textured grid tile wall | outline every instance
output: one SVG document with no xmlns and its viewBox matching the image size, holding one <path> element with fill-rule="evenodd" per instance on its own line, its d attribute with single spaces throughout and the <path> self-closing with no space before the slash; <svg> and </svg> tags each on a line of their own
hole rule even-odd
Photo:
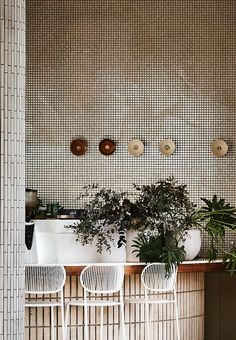
<svg viewBox="0 0 236 340">
<path fill-rule="evenodd" d="M 236 205 L 235 182 L 236 138 L 235 96 L 236 74 L 234 59 L 236 50 L 235 41 L 235 18 L 236 2 L 232 0 L 127 0 L 28 0 L 27 5 L 27 150 L 27 186 L 38 190 L 40 196 L 47 202 L 58 201 L 66 207 L 77 207 L 76 198 L 85 184 L 99 183 L 101 187 L 132 189 L 132 183 L 145 184 L 173 175 L 180 181 L 187 184 L 192 198 L 198 203 L 201 196 L 210 197 L 215 193 Z M 215 158 L 211 152 L 209 143 L 218 138 L 226 140 L 229 145 L 229 152 L 224 158 Z M 70 153 L 70 141 L 79 137 L 88 140 L 88 151 L 83 157 L 76 157 Z M 107 136 L 117 142 L 117 151 L 110 157 L 102 156 L 98 150 L 98 142 Z M 136 158 L 127 153 L 127 141 L 139 137 L 145 144 L 145 154 Z M 177 146 L 175 154 L 170 157 L 163 157 L 158 150 L 158 143 L 165 138 L 173 139 Z"/>
<path fill-rule="evenodd" d="M 25 81 L 25 0 L 20 0 L 16 1 L 0 0 L 0 7 L 0 124 L 0 340 L 24 340 L 24 257 L 25 199 Z"/>
</svg>

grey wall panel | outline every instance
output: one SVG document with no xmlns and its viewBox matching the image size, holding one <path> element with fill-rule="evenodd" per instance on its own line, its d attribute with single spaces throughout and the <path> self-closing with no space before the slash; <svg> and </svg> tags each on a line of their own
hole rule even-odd
<svg viewBox="0 0 236 340">
<path fill-rule="evenodd" d="M 206 273 L 205 286 L 205 340 L 236 340 L 236 330 L 235 326 L 236 322 L 236 275 L 231 276 L 229 273 Z"/>
</svg>

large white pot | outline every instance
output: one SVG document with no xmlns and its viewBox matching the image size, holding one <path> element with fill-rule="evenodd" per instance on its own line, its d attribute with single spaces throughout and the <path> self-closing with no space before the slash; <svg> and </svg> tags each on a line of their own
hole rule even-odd
<svg viewBox="0 0 236 340">
<path fill-rule="evenodd" d="M 134 249 L 132 246 L 133 245 L 133 241 L 138 235 L 138 231 L 128 230 L 126 232 L 126 261 L 129 262 L 139 262 L 139 259 L 140 258 L 136 257 L 136 253 L 132 253 Z"/>
<path fill-rule="evenodd" d="M 77 222 L 76 220 L 72 220 L 68 221 L 64 220 L 57 220 L 57 226 L 58 248 L 58 262 L 66 264 L 95 262 L 99 261 L 99 255 L 96 250 L 95 242 L 92 244 L 88 244 L 83 246 L 80 242 L 76 241 L 76 237 L 77 238 L 72 229 L 68 228 L 65 228 L 65 225 L 71 225 Z"/>
<path fill-rule="evenodd" d="M 57 263 L 58 261 L 58 242 L 56 224 L 55 220 L 36 220 L 35 223 L 35 233 L 34 231 L 35 247 L 33 243 L 32 248 L 30 252 L 30 256 L 34 250 L 35 249 L 37 253 L 37 260 L 39 264 Z"/>
<path fill-rule="evenodd" d="M 186 253 L 185 260 L 193 260 L 198 254 L 200 250 L 201 246 L 201 234 L 200 230 L 199 230 L 191 229 L 193 230 L 188 230 L 184 233 L 183 238 L 184 239 L 180 239 L 179 244 L 179 246 L 184 246 Z"/>
<path fill-rule="evenodd" d="M 110 251 L 106 251 L 104 248 L 101 254 L 99 254 L 99 262 L 111 263 L 116 262 L 125 262 L 126 260 L 126 250 L 124 245 L 119 248 L 118 249 L 118 245 L 119 237 L 118 228 L 114 225 L 114 232 L 112 235 L 113 240 L 114 238 L 114 243 L 112 244 L 111 245 Z M 108 230 L 109 230 L 113 227 L 111 225 L 104 228 Z"/>
<path fill-rule="evenodd" d="M 118 249 L 117 244 L 119 237 L 118 233 L 114 233 L 114 245 L 111 246 L 111 251 L 109 252 L 104 250 L 101 255 L 97 251 L 96 240 L 94 240 L 93 244 L 82 245 L 81 243 L 76 241 L 76 235 L 74 234 L 72 229 L 65 228 L 65 225 L 69 225 L 79 221 L 75 220 L 56 220 L 35 220 L 35 230 L 32 248 L 31 250 L 26 252 L 26 263 L 56 263 L 58 262 L 64 264 L 103 262 L 126 262 L 126 247 L 124 246 Z"/>
<path fill-rule="evenodd" d="M 126 262 L 126 254 L 125 245 L 120 248 L 117 247 L 117 243 L 119 239 L 119 235 L 117 231 L 112 235 L 114 239 L 114 244 L 111 244 L 111 249 L 108 251 L 103 250 L 102 253 L 98 253 L 96 244 L 98 242 L 95 238 L 92 244 L 82 245 L 80 242 L 76 241 L 76 235 L 74 234 L 72 229 L 68 229 L 64 228 L 65 223 L 61 220 L 61 228 L 58 228 L 59 234 L 59 262 L 64 263 L 80 263 L 103 262 Z"/>
<path fill-rule="evenodd" d="M 99 258 L 99 262 L 109 263 L 120 262 L 126 262 L 126 250 L 124 244 L 122 247 L 118 248 L 117 245 L 112 245 L 110 251 L 111 252 L 103 250 L 104 251 L 101 253 Z"/>
</svg>

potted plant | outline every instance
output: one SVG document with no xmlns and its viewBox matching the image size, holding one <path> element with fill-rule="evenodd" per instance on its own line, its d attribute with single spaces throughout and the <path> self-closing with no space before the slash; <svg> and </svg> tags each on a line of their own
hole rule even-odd
<svg viewBox="0 0 236 340">
<path fill-rule="evenodd" d="M 129 208 L 129 211 L 130 219 L 129 223 L 126 224 L 126 261 L 129 262 L 139 262 L 139 257 L 136 256 L 133 252 L 132 246 L 134 239 L 138 237 L 139 232 L 141 232 L 145 229 L 145 225 L 143 223 L 143 218 L 142 218 L 136 202 L 131 202 L 130 199 L 128 204 Z"/>
<path fill-rule="evenodd" d="M 184 246 L 179 246 L 178 241 L 176 238 L 171 239 L 166 237 L 165 235 L 158 235 L 154 236 L 142 234 L 139 234 L 137 238 L 133 241 L 133 245 L 134 251 L 140 259 L 141 261 L 146 263 L 159 262 L 165 263 L 165 268 L 168 275 L 172 271 L 172 267 L 179 264 L 184 261 L 186 253 L 185 254 Z"/>
<path fill-rule="evenodd" d="M 192 241 L 196 249 L 196 241 L 191 234 L 192 230 L 199 234 L 204 231 L 209 235 L 211 241 L 207 258 L 211 261 L 217 258 L 219 250 L 225 254 L 224 258 L 229 268 L 234 269 L 236 265 L 236 246 L 229 249 L 223 245 L 227 228 L 235 232 L 236 226 L 236 213 L 235 208 L 226 203 L 224 199 L 218 199 L 216 195 L 210 200 L 203 198 L 204 206 L 198 209 L 190 199 L 185 185 L 178 185 L 174 178 L 169 178 L 150 185 L 139 186 L 135 185 L 136 199 L 131 202 L 126 192 L 107 189 L 98 190 L 96 185 L 84 187 L 85 192 L 78 198 L 84 202 L 84 209 L 79 221 L 68 226 L 74 231 L 76 238 L 82 245 L 95 244 L 99 253 L 107 255 L 113 249 L 124 248 L 126 241 L 126 235 L 133 234 L 132 239 L 127 238 L 127 255 L 131 252 L 130 242 L 132 242 L 132 252 L 144 262 L 162 261 L 166 263 L 167 272 L 170 271 L 172 265 L 177 265 L 189 256 L 188 242 Z M 200 248 L 200 242 L 192 257 L 196 256 Z M 120 260 L 126 260 L 124 256 Z M 110 259 L 114 260 L 113 255 Z"/>
<path fill-rule="evenodd" d="M 209 250 L 207 254 L 207 258 L 211 261 L 216 259 L 218 255 L 219 251 L 227 256 L 225 258 L 226 260 L 228 256 L 233 255 L 235 251 L 234 246 L 229 252 L 226 245 L 224 245 L 225 234 L 227 230 L 236 231 L 236 209 L 233 207 L 223 199 L 218 199 L 215 194 L 211 200 L 204 198 L 200 198 L 206 204 L 200 208 L 196 210 L 186 218 L 186 224 L 190 227 L 204 231 L 209 235 L 210 239 L 210 246 Z"/>
<path fill-rule="evenodd" d="M 107 253 L 111 253 L 112 249 L 117 249 L 125 245 L 125 234 L 126 226 L 130 224 L 131 216 L 129 212 L 130 202 L 127 198 L 127 194 L 122 191 L 116 191 L 103 188 L 99 190 L 96 184 L 84 187 L 84 192 L 78 199 L 84 202 L 83 211 L 80 217 L 79 221 L 65 227 L 71 228 L 76 236 L 76 240 L 80 242 L 82 245 L 91 244 L 95 244 L 97 248 L 97 252 L 105 256 Z M 125 256 L 119 260 L 125 260 Z M 125 255 L 125 248 L 123 251 Z"/>
<path fill-rule="evenodd" d="M 157 181 L 155 184 L 139 186 L 135 185 L 135 188 L 139 194 L 135 203 L 137 214 L 137 218 L 139 218 L 139 231 L 137 239 L 133 241 L 134 253 L 140 257 L 141 261 L 148 262 L 152 260 L 164 262 L 168 258 L 173 260 L 166 262 L 166 267 L 169 271 L 171 263 L 177 264 L 183 261 L 185 257 L 185 253 L 184 246 L 179 245 L 179 239 L 186 228 L 186 216 L 193 214 L 195 205 L 191 201 L 185 185 L 178 185 L 176 180 L 173 178 L 167 178 L 169 179 Z"/>
<path fill-rule="evenodd" d="M 210 236 L 210 247 L 207 258 L 211 261 L 217 258 L 219 248 L 225 255 L 224 260 L 228 262 L 228 267 L 236 267 L 236 248 L 233 247 L 229 250 L 220 247 L 224 240 L 226 230 L 229 229 L 235 231 L 236 227 L 236 221 L 235 208 L 231 207 L 223 198 L 218 200 L 215 194 L 212 200 L 202 199 L 205 205 L 199 209 L 191 202 L 185 185 L 177 185 L 177 183 L 172 177 L 149 186 L 150 185 L 135 188 L 141 192 L 136 202 L 139 213 L 142 220 L 143 230 L 139 232 L 138 236 L 133 242 L 134 253 L 144 262 L 165 262 L 167 272 L 169 272 L 172 265 L 176 265 L 182 262 L 188 255 L 194 257 L 200 249 L 199 236 L 203 230 Z M 188 246 L 189 238 L 193 243 L 195 253 L 189 252 Z M 192 239 L 191 230 L 196 231 L 197 239 Z M 196 241 L 199 243 L 196 248 Z"/>
</svg>

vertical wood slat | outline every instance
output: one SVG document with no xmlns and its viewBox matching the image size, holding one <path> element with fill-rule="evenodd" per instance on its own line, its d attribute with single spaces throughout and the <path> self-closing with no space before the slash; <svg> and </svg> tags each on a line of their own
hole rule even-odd
<svg viewBox="0 0 236 340">
<path fill-rule="evenodd" d="M 0 339 L 6 340 L 11 339 L 17 340 L 24 339 L 24 251 L 25 197 L 25 81 L 25 0 L 12 1 L 6 0 L 1 0 L 0 3 L 0 302 Z"/>
<path fill-rule="evenodd" d="M 177 294 L 179 309 L 181 340 L 203 340 L 204 336 L 203 331 L 204 321 L 204 273 L 178 273 Z M 176 336 L 176 330 L 174 316 L 174 309 L 172 305 L 165 306 L 161 305 L 153 308 L 152 330 L 155 336 L 163 340 L 175 340 Z M 127 340 L 145 340 L 145 317 L 143 305 L 131 305 L 127 304 L 125 307 L 125 316 Z M 111 308 L 107 311 L 105 307 L 104 312 L 104 338 L 108 340 L 116 340 L 118 335 L 119 325 L 119 317 L 117 308 Z M 83 340 L 83 308 L 76 308 L 72 307 L 71 310 L 70 324 L 68 328 L 68 339 L 79 340 Z M 125 298 L 128 299 L 137 295 L 143 298 L 144 294 L 144 290 L 140 282 L 140 274 L 125 275 L 124 290 Z M 65 300 L 83 297 L 83 291 L 80 285 L 78 276 L 72 276 L 67 278 L 65 289 Z M 90 310 L 90 339 L 99 340 L 100 324 L 100 308 L 95 308 Z M 50 320 L 49 316 L 45 312 L 44 325 L 36 325 L 27 340 L 35 340 L 43 331 L 43 340 L 50 340 L 49 324 Z M 61 335 L 61 326 L 60 317 L 58 317 L 58 331 Z M 26 334 L 28 334 L 27 330 L 29 326 L 28 316 L 26 316 Z M 41 318 L 36 321 L 41 322 Z"/>
</svg>

